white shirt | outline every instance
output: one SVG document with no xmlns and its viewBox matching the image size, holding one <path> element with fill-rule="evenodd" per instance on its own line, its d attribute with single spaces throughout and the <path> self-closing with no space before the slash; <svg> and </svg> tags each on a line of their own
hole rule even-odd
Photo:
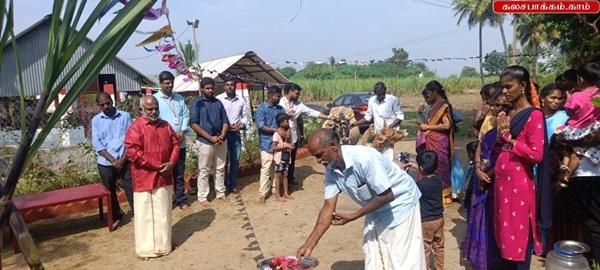
<svg viewBox="0 0 600 270">
<path fill-rule="evenodd" d="M 224 107 L 230 124 L 239 124 L 245 127 L 248 121 L 248 109 L 245 100 L 238 95 L 236 95 L 233 99 L 229 99 L 226 93 L 222 93 L 215 98 L 221 101 Z"/>
<path fill-rule="evenodd" d="M 345 193 L 354 201 L 362 206 L 366 205 L 372 198 L 391 188 L 394 200 L 382 206 L 376 210 L 366 215 L 366 224 L 372 221 L 382 228 L 392 228 L 404 222 L 412 213 L 421 195 L 419 190 L 413 178 L 392 161 L 386 158 L 374 148 L 360 145 L 342 145 L 341 149 L 346 168 L 342 171 L 330 165 L 326 168 L 325 176 L 324 199 L 332 198 L 341 192 Z"/>
<path fill-rule="evenodd" d="M 381 132 L 384 128 L 384 122 L 388 126 L 393 123 L 396 119 L 400 120 L 404 120 L 404 115 L 399 102 L 398 98 L 392 95 L 386 94 L 384 99 L 381 103 L 377 100 L 377 96 L 373 96 L 369 99 L 368 104 L 368 108 L 366 113 L 364 117 L 367 121 L 373 120 L 375 132 Z"/>
<path fill-rule="evenodd" d="M 304 104 L 298 101 L 294 102 L 289 101 L 286 97 L 281 97 L 279 105 L 283 107 L 286 113 L 289 113 L 290 111 L 294 111 L 294 115 L 290 118 L 289 125 L 291 130 L 292 138 L 292 143 L 295 144 L 298 140 L 299 135 L 298 134 L 298 126 L 297 122 L 298 118 L 302 115 L 306 115 L 314 118 L 318 117 L 321 113 L 308 107 Z"/>
</svg>

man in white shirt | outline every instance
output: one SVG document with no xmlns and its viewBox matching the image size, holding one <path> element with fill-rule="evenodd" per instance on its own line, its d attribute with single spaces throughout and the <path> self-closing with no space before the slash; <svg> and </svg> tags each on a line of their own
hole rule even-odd
<svg viewBox="0 0 600 270">
<path fill-rule="evenodd" d="M 249 112 L 247 110 L 246 102 L 241 96 L 236 94 L 235 85 L 237 83 L 237 79 L 231 75 L 225 78 L 223 84 L 224 91 L 225 92 L 215 97 L 221 101 L 225 109 L 230 125 L 226 136 L 228 147 L 228 151 L 229 169 L 226 174 L 225 185 L 228 193 L 229 192 L 237 194 L 239 193 L 236 180 L 239 173 L 239 163 L 242 146 L 240 131 L 246 129 L 247 122 Z"/>
<path fill-rule="evenodd" d="M 386 94 L 387 88 L 383 82 L 379 82 L 374 85 L 373 91 L 375 95 L 369 99 L 367 112 L 364 118 L 350 125 L 350 127 L 358 126 L 369 123 L 374 123 L 374 132 L 377 133 L 382 132 L 386 127 L 398 129 L 403 119 L 404 121 L 404 114 L 401 108 L 398 98 L 392 95 Z M 385 147 L 382 154 L 392 161 L 394 157 L 393 145 Z"/>
<path fill-rule="evenodd" d="M 295 146 L 291 153 L 291 158 L 289 166 L 288 174 L 289 184 L 297 185 L 294 178 L 294 170 L 299 138 L 298 117 L 305 116 L 327 120 L 335 120 L 328 116 L 308 107 L 299 101 L 300 92 L 302 89 L 298 84 L 292 83 L 287 83 L 284 88 L 284 97 L 281 98 L 279 105 L 283 107 L 285 111 L 290 117 L 289 124 L 292 135 L 292 142 Z"/>
<path fill-rule="evenodd" d="M 308 140 L 308 149 L 319 163 L 325 166 L 324 202 L 313 231 L 297 252 L 297 257 L 310 256 L 318 242 L 331 225 L 343 225 L 358 219 L 364 216 L 363 243 L 362 249 L 365 254 L 365 269 L 406 269 L 425 270 L 425 257 L 422 233 L 419 198 L 421 194 L 415 182 L 406 172 L 373 148 L 360 145 L 339 145 L 339 136 L 332 129 L 317 129 Z M 339 193 L 344 193 L 351 199 L 361 206 L 351 213 L 336 209 Z"/>
</svg>

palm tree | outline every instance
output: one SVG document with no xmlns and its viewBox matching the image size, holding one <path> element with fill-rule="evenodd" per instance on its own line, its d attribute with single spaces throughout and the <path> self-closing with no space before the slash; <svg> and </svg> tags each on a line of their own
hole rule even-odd
<svg viewBox="0 0 600 270">
<path fill-rule="evenodd" d="M 0 189 L 0 222 L 4 223 L 6 218 L 10 215 L 11 223 L 29 267 L 33 269 L 43 269 L 35 246 L 26 226 L 13 225 L 13 220 L 23 220 L 11 201 L 18 181 L 25 167 L 36 153 L 50 132 L 69 108 L 78 98 L 80 94 L 98 75 L 101 69 L 115 56 L 132 34 L 142 20 L 147 11 L 156 0 L 132 0 L 115 16 L 81 57 L 74 57 L 75 52 L 80 46 L 105 9 L 115 2 L 111 0 L 100 0 L 91 10 L 91 14 L 82 17 L 87 1 L 67 0 L 54 0 L 49 33 L 48 51 L 43 83 L 40 89 L 40 96 L 29 123 L 25 123 L 24 89 L 20 72 L 20 58 L 13 27 L 14 16 L 12 0 L 0 0 L 0 49 L 4 50 L 10 43 L 17 65 L 17 78 L 21 104 L 21 141 L 9 168 L 5 183 Z M 58 96 L 59 92 L 68 82 L 72 82 L 72 86 L 51 115 L 46 124 L 40 126 L 41 117 Z M 33 139 L 39 127 L 42 131 Z"/>
<path fill-rule="evenodd" d="M 516 26 L 516 30 L 521 46 L 525 47 L 526 46 L 530 48 L 533 55 L 532 66 L 532 78 L 535 80 L 538 68 L 538 55 L 540 48 L 543 44 L 548 44 L 553 40 L 560 38 L 560 33 L 553 28 L 552 24 L 544 20 L 543 15 L 535 14 L 526 14 L 521 15 L 516 15 L 513 22 Z"/>
<path fill-rule="evenodd" d="M 455 14 L 458 18 L 457 24 L 459 24 L 466 19 L 469 29 L 478 24 L 479 32 L 479 53 L 480 75 L 482 84 L 484 84 L 482 62 L 483 62 L 482 41 L 482 31 L 484 24 L 488 24 L 493 27 L 499 27 L 502 39 L 504 50 L 509 60 L 510 60 L 510 56 L 503 26 L 504 20 L 503 15 L 494 13 L 493 10 L 493 0 L 454 0 L 453 3 Z"/>
<path fill-rule="evenodd" d="M 479 1 L 473 0 L 454 0 L 453 3 L 455 14 L 458 18 L 457 24 L 459 24 L 466 19 L 469 29 L 478 24 L 479 44 L 479 63 L 480 77 L 482 85 L 484 84 L 484 79 L 482 63 L 483 62 L 482 41 L 482 32 L 484 21 L 479 15 L 481 6 Z"/>
</svg>

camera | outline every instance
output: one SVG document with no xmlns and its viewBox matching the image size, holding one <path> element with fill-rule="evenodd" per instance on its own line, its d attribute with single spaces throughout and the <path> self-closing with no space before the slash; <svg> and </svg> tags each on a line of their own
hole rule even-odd
<svg viewBox="0 0 600 270">
<path fill-rule="evenodd" d="M 401 152 L 398 157 L 398 159 L 401 163 L 406 164 L 408 164 L 410 161 L 410 153 L 406 152 Z"/>
</svg>

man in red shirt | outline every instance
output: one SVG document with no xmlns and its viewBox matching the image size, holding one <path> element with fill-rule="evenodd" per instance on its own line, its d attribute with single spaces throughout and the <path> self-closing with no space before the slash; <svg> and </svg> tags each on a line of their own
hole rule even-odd
<svg viewBox="0 0 600 270">
<path fill-rule="evenodd" d="M 173 181 L 172 170 L 177 162 L 179 154 L 179 142 L 177 136 L 167 121 L 158 118 L 159 112 L 158 102 L 154 96 L 144 96 L 140 101 L 142 116 L 133 122 L 126 134 L 125 141 L 127 156 L 131 163 L 131 172 L 133 180 L 133 194 L 135 213 L 134 219 L 135 241 L 136 254 L 142 259 L 146 260 L 149 258 L 163 256 L 168 254 L 172 251 L 171 238 L 172 233 L 171 216 L 172 188 Z"/>
</svg>

